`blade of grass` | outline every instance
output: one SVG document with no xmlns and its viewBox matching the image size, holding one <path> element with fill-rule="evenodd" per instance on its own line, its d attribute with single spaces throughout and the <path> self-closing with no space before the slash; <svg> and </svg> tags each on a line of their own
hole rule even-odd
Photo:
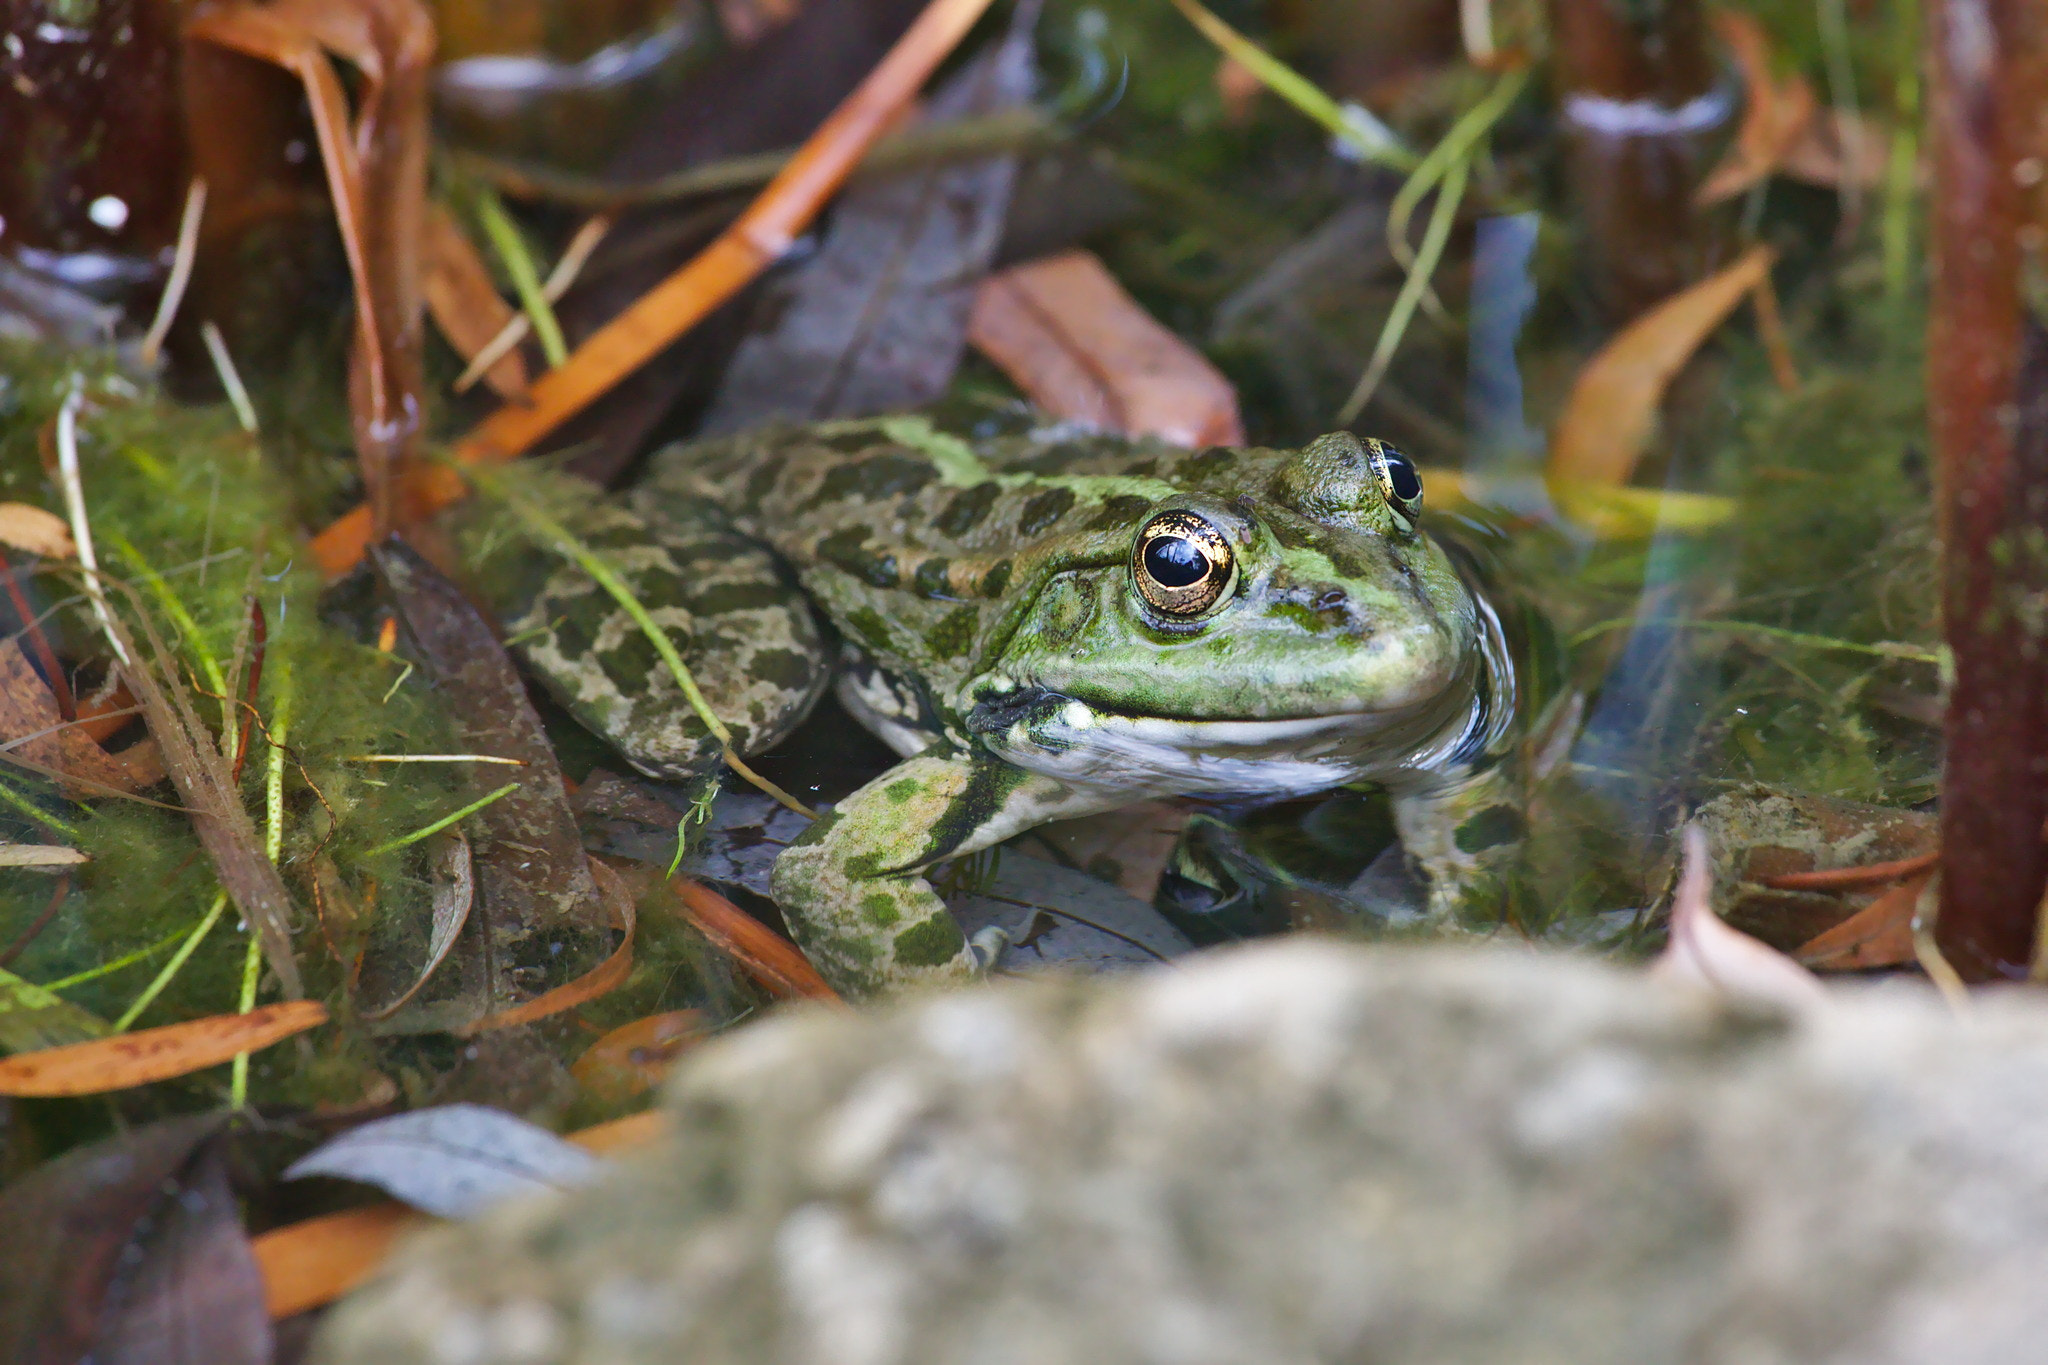
<svg viewBox="0 0 2048 1365">
<path fill-rule="evenodd" d="M 546 295 L 532 255 L 518 227 L 495 192 L 484 188 L 476 196 L 477 217 L 513 284 L 525 314 L 551 367 L 561 365 L 568 357 L 568 348 L 560 324 Z"/>
<path fill-rule="evenodd" d="M 1196 0 L 1172 0 L 1176 8 L 1207 39 L 1221 51 L 1253 73 L 1270 90 L 1327 131 L 1357 151 L 1362 158 L 1405 172 L 1417 168 L 1416 157 L 1398 143 L 1372 138 L 1351 120 L 1339 104 L 1320 88 L 1230 26 Z"/>
<path fill-rule="evenodd" d="M 218 922 L 229 901 L 226 891 L 219 891 L 208 911 L 187 935 L 181 947 L 115 1022 L 112 1027 L 115 1033 L 125 1032 L 171 982 Z"/>
<path fill-rule="evenodd" d="M 284 815 L 283 790 L 284 762 L 293 701 L 292 676 L 287 662 L 281 661 L 276 671 L 276 700 L 267 732 L 269 744 L 265 786 L 266 802 L 265 851 L 274 867 L 281 863 Z M 255 1008 L 261 965 L 261 939 L 251 925 L 245 956 L 239 1002 L 239 1013 L 248 1014 Z M 232 1063 L 230 1109 L 240 1110 L 247 1104 L 248 1052 L 237 1054 Z M 244 749 L 249 742 L 245 730 Z"/>
<path fill-rule="evenodd" d="M 1455 161 L 1445 177 L 1418 256 L 1389 314 L 1368 367 L 1337 415 L 1338 426 L 1347 426 L 1355 420 L 1369 402 L 1387 370 L 1444 249 L 1466 186 L 1469 161 Z"/>
<path fill-rule="evenodd" d="M 363 856 L 367 858 L 379 856 L 403 848 L 427 838 L 474 814 L 519 789 L 520 784 L 515 782 L 501 787 L 481 798 L 417 830 L 367 850 Z"/>
</svg>

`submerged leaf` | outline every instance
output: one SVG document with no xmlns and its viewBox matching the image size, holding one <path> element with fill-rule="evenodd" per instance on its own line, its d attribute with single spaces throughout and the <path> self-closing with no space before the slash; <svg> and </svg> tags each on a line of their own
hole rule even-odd
<svg viewBox="0 0 2048 1365">
<path fill-rule="evenodd" d="M 1712 276 L 1665 300 L 1621 331 L 1581 369 L 1553 433 L 1547 472 L 1556 484 L 1618 485 L 1627 483 L 1650 440 L 1667 387 L 1699 347 L 1767 273 L 1774 257 L 1770 248 L 1758 246 Z"/>
<path fill-rule="evenodd" d="M 264 1285 L 229 1182 L 225 1154 L 219 1142 L 208 1142 L 159 1201 L 160 1214 L 147 1222 L 105 1298 L 90 1358 L 97 1365 L 270 1365 L 273 1343 Z"/>
<path fill-rule="evenodd" d="M 734 959 L 758 984 L 777 996 L 839 1002 L 840 997 L 805 958 L 800 949 L 708 887 L 689 878 L 677 876 L 668 881 L 690 923 L 714 945 Z"/>
<path fill-rule="evenodd" d="M 1812 89 L 1797 72 L 1781 80 L 1774 73 L 1769 35 L 1753 14 L 1718 8 L 1712 12 L 1713 21 L 1741 70 L 1746 95 L 1743 119 L 1734 144 L 1696 192 L 1694 202 L 1705 207 L 1736 196 L 1783 168 L 1791 149 L 1809 132 L 1817 108 Z"/>
<path fill-rule="evenodd" d="M 136 1128 L 47 1162 L 0 1192 L 0 1359 L 15 1365 L 75 1365 L 89 1351 L 102 1304 L 141 1222 L 163 1202 L 165 1187 L 188 1165 L 195 1150 L 220 1129 L 225 1116 L 214 1114 L 178 1118 Z"/>
<path fill-rule="evenodd" d="M 595 1177 L 601 1166 L 591 1154 L 551 1132 L 505 1112 L 476 1104 L 460 1103 L 419 1110 L 362 1125 L 324 1144 L 286 1169 L 285 1179 L 326 1176 L 375 1185 L 414 1207 L 446 1218 L 470 1218 L 509 1197 L 577 1186 Z"/>
<path fill-rule="evenodd" d="M 0 1096 L 75 1096 L 119 1090 L 189 1074 L 269 1046 L 327 1021 L 328 1009 L 318 1002 L 301 1000 L 267 1006 L 243 1013 L 220 1015 L 16 1055 L 0 1061 Z"/>
<path fill-rule="evenodd" d="M 511 321 L 516 313 L 499 294 L 486 265 L 452 216 L 438 204 L 429 207 L 425 222 L 424 261 L 424 293 L 434 324 L 463 361 L 472 361 Z M 484 379 L 501 398 L 514 399 L 527 387 L 528 377 L 524 356 L 516 348 L 508 349 L 484 371 Z"/>
<path fill-rule="evenodd" d="M 965 350 L 969 308 L 999 244 L 1016 170 L 1016 157 L 1000 156 L 913 171 L 852 188 L 836 207 L 822 248 L 771 291 L 762 313 L 773 322 L 742 342 L 698 431 L 704 435 L 739 431 L 776 419 L 799 421 L 861 416 L 929 404 L 942 396 Z M 1009 36 L 995 50 L 964 67 L 933 97 L 925 116 L 932 121 L 970 117 L 1023 106 L 1034 87 L 1030 30 L 1036 6 L 1020 6 Z"/>
<path fill-rule="evenodd" d="M 458 830 L 439 841 L 434 851 L 434 876 L 431 906 L 431 926 L 425 961 L 414 981 L 390 1004 L 362 1010 L 363 1019 L 376 1020 L 390 1016 L 410 1000 L 432 977 L 454 945 L 471 912 L 475 897 L 472 854 L 468 839 Z"/>
<path fill-rule="evenodd" d="M 1810 969 L 1817 971 L 1846 971 L 1900 965 L 1916 961 L 1914 926 L 1921 900 L 1935 873 L 1926 870 L 1891 888 L 1855 914 L 1793 950 L 1793 956 Z"/>
<path fill-rule="evenodd" d="M 968 338 L 1041 407 L 1055 415 L 1125 435 L 1156 435 L 1186 446 L 1242 444 L 1244 437 L 1234 388 L 1208 360 L 1145 312 L 1090 252 L 1075 251 L 1024 264 L 990 277 L 976 294 Z"/>
<path fill-rule="evenodd" d="M 13 639 L 0 640 L 0 737 L 8 757 L 34 766 L 38 770 L 77 779 L 81 790 L 131 792 L 136 789 L 130 772 L 76 726 L 65 723 L 53 694 Z"/>
<path fill-rule="evenodd" d="M 618 1102 L 644 1093 L 659 1085 L 671 1064 L 686 1050 L 706 1036 L 707 1023 L 701 1010 L 676 1010 L 642 1017 L 610 1031 L 589 1047 L 571 1067 L 571 1073 L 579 1083 L 603 1100 Z"/>
</svg>

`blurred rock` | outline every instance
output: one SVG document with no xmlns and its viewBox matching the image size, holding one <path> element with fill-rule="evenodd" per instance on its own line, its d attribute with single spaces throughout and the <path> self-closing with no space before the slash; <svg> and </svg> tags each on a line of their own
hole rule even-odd
<svg viewBox="0 0 2048 1365">
<path fill-rule="evenodd" d="M 904 1362 L 1573 1362 L 2000 1362 L 2038 1359 L 2048 1322 L 2038 1271 L 2048 1247 L 2048 1006 L 2018 995 L 1981 997 L 1966 1020 L 1908 985 L 1848 993 L 1805 1015 L 1773 1014 L 1582 961 L 1506 951 L 1364 948 L 1295 940 L 1205 956 L 1139 977 L 1010 985 L 910 1003 L 872 1015 L 801 1011 L 745 1030 L 684 1064 L 671 1091 L 674 1136 L 589 1191 L 520 1205 L 422 1241 L 383 1280 L 337 1310 L 314 1357 L 328 1364 L 783 1361 L 822 1365 Z"/>
</svg>

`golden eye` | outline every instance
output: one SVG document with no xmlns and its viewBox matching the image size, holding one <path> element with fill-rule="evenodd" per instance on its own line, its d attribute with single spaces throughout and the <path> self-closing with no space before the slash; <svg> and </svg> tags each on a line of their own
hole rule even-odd
<svg viewBox="0 0 2048 1365">
<path fill-rule="evenodd" d="M 1377 440 L 1367 440 L 1366 445 L 1369 459 L 1383 496 L 1404 523 L 1412 524 L 1421 511 L 1423 496 L 1422 480 L 1410 458 L 1391 445 Z"/>
<path fill-rule="evenodd" d="M 1182 618 L 1196 617 L 1216 603 L 1229 587 L 1234 571 L 1234 555 L 1224 535 L 1208 521 L 1190 512 L 1172 511 L 1156 516 L 1140 530 L 1133 552 L 1132 571 L 1137 587 L 1147 603 L 1165 615 Z"/>
</svg>

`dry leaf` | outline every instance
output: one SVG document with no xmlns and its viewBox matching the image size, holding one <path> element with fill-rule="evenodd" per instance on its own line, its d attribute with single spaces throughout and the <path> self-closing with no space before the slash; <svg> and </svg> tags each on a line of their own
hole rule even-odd
<svg viewBox="0 0 2048 1365">
<path fill-rule="evenodd" d="M 532 1022 L 595 1000 L 621 985 L 631 973 L 637 916 L 633 894 L 622 878 L 607 865 L 594 858 L 589 863 L 591 875 L 616 928 L 623 932 L 620 943 L 610 956 L 582 976 L 517 1005 L 474 1021 L 457 1032 L 462 1036 Z"/>
<path fill-rule="evenodd" d="M 75 866 L 88 861 L 87 855 L 76 849 L 63 846 L 0 843 L 0 867 L 58 868 Z"/>
<path fill-rule="evenodd" d="M 283 1174 L 289 1180 L 318 1176 L 374 1185 L 411 1206 L 447 1219 L 468 1219 L 509 1198 L 584 1184 L 599 1174 L 600 1164 L 591 1154 L 550 1131 L 500 1109 L 472 1103 L 451 1103 L 378 1119 L 348 1130 L 295 1161 Z"/>
<path fill-rule="evenodd" d="M 786 998 L 806 998 L 839 1003 L 841 999 L 796 947 L 705 885 L 680 876 L 668 881 L 691 924 L 715 946 L 735 960 L 755 981 L 774 994 Z"/>
<path fill-rule="evenodd" d="M 1728 926 L 1714 913 L 1710 901 L 1710 864 L 1705 833 L 1698 824 L 1689 824 L 1684 833 L 1684 867 L 1671 908 L 1668 945 L 1648 969 L 1656 978 L 1701 984 L 1724 994 L 1763 1000 L 1800 1010 L 1824 1000 L 1825 992 L 1811 973 L 1775 949 Z"/>
<path fill-rule="evenodd" d="M 1781 169 L 1792 147 L 1807 134 L 1816 114 L 1816 101 L 1810 86 L 1797 72 L 1780 80 L 1774 74 L 1770 38 L 1759 21 L 1748 13 L 1717 8 L 1712 20 L 1742 71 L 1746 94 L 1744 116 L 1736 138 L 1721 162 L 1697 189 L 1694 201 L 1703 208 L 1738 195 Z"/>
<path fill-rule="evenodd" d="M 66 1046 L 19 1054 L 0 1061 L 0 1095 L 45 1097 L 96 1094 L 138 1086 L 183 1075 L 229 1061 L 238 1054 L 259 1050 L 326 1022 L 329 1012 L 321 1003 L 301 1000 L 263 1007 L 246 1013 L 220 1015 Z"/>
<path fill-rule="evenodd" d="M 1146 313 L 1090 252 L 1074 251 L 1021 265 L 987 278 L 977 292 L 969 325 L 969 341 L 1005 372 L 1039 407 L 1054 415 L 1126 435 L 1156 435 L 1185 446 L 1242 444 L 1244 438 L 1234 388 L 1208 360 Z"/>
<path fill-rule="evenodd" d="M 425 299 L 432 319 L 443 336 L 465 362 L 470 361 L 512 321 L 516 311 L 501 297 L 486 265 L 452 216 L 437 203 L 427 209 L 423 254 Z M 507 351 L 484 372 L 485 381 L 502 397 L 511 400 L 523 394 L 529 381 L 525 360 L 516 347 Z"/>
<path fill-rule="evenodd" d="M 1929 869 L 1886 891 L 1858 912 L 1795 949 L 1792 956 L 1814 971 L 1845 971 L 1907 964 L 1916 960 L 1913 926 L 1921 896 L 1934 875 Z"/>
<path fill-rule="evenodd" d="M 590 1046 L 570 1068 L 572 1077 L 601 1099 L 615 1103 L 641 1095 L 659 1085 L 671 1064 L 681 1053 L 704 1037 L 708 1029 L 703 1014 L 696 1010 L 676 1010 L 645 1016 L 612 1030 Z"/>
<path fill-rule="evenodd" d="M 89 738 L 82 728 L 63 721 L 53 694 L 13 639 L 0 640 L 0 740 L 7 741 L 6 756 L 42 771 L 78 780 L 76 786 L 91 790 L 131 793 L 139 789 L 136 775 Z"/>
<path fill-rule="evenodd" d="M 76 549 L 65 519 L 40 507 L 18 502 L 0 503 L 0 543 L 43 557 L 69 559 L 76 557 Z"/>
<path fill-rule="evenodd" d="M 267 1232 L 254 1239 L 253 1250 L 264 1281 L 266 1304 L 272 1319 L 284 1318 L 331 1302 L 376 1272 L 402 1235 L 427 1225 L 432 1220 L 398 1203 L 382 1203 L 305 1220 Z"/>
<path fill-rule="evenodd" d="M 1162 874 L 1191 812 L 1185 807 L 1166 801 L 1147 801 L 1096 816 L 1050 823 L 1033 831 L 1033 836 L 1060 856 L 1061 861 L 1119 887 L 1138 900 L 1150 904 L 1155 897 Z"/>
<path fill-rule="evenodd" d="M 1547 470 L 1552 481 L 1620 486 L 1629 480 L 1654 431 L 1658 411 L 1669 384 L 1706 339 L 1766 275 L 1774 258 L 1770 248 L 1758 246 L 1714 275 L 1669 298 L 1631 323 L 1582 367 L 1553 433 Z"/>
<path fill-rule="evenodd" d="M 1869 119 L 1832 108 L 1821 109 L 1786 150 L 1780 168 L 1784 176 L 1827 188 L 1839 188 L 1844 178 L 1844 163 L 1854 146 L 1853 182 L 1867 189 L 1881 185 L 1888 174 L 1891 155 L 1891 135 Z M 1924 173 L 1916 167 L 1915 185 L 1924 184 Z"/>
<path fill-rule="evenodd" d="M 424 965 L 410 986 L 387 1005 L 361 1011 L 363 1018 L 374 1021 L 390 1016 L 415 996 L 445 960 L 467 922 L 476 897 L 470 841 L 458 829 L 438 842 L 433 852 L 433 877 L 430 919 L 430 938 Z"/>
</svg>

